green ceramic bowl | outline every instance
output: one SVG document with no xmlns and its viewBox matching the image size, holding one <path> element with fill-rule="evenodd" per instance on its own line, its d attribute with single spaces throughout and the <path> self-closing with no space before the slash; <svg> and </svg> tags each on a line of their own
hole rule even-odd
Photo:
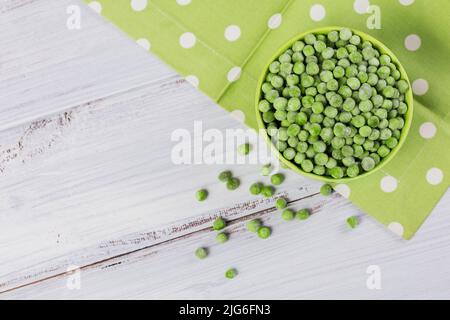
<svg viewBox="0 0 450 320">
<path fill-rule="evenodd" d="M 353 33 L 361 37 L 361 39 L 370 41 L 381 53 L 389 55 L 398 68 L 401 73 L 401 77 L 408 82 L 410 88 L 405 95 L 405 102 L 408 108 L 405 118 L 405 124 L 402 130 L 398 145 L 372 170 L 352 178 L 334 179 L 330 177 L 316 175 L 312 173 L 308 173 L 303 171 L 294 163 L 284 158 L 282 154 L 276 149 L 268 135 L 266 130 L 260 130 L 267 142 L 280 160 L 284 164 L 289 168 L 296 172 L 311 178 L 327 182 L 338 183 L 343 183 L 354 180 L 363 178 L 378 171 L 394 158 L 405 141 L 410 128 L 413 114 L 413 98 L 411 86 L 409 79 L 405 70 L 398 59 L 383 43 L 369 35 L 358 30 L 351 29 Z M 300 34 L 290 40 L 286 43 L 274 54 L 265 67 L 263 72 L 259 78 L 255 100 L 256 115 L 259 129 L 265 129 L 265 125 L 258 107 L 261 96 L 261 87 L 266 77 L 270 63 L 276 59 L 279 55 L 292 46 L 295 41 L 304 39 L 305 35 L 310 33 L 319 34 L 326 34 L 331 31 L 343 29 L 343 27 L 332 26 L 309 30 Z"/>
</svg>

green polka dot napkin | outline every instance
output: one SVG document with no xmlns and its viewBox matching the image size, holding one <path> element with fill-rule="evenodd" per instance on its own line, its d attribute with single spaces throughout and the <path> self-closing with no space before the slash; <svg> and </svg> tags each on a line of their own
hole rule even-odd
<svg viewBox="0 0 450 320">
<path fill-rule="evenodd" d="M 279 0 L 106 0 L 87 1 L 89 6 L 123 30 L 146 50 L 151 51 L 172 66 L 190 82 L 209 96 L 220 105 L 244 120 L 248 126 L 256 128 L 254 101 L 258 77 L 266 64 L 276 50 L 292 37 L 309 29 L 330 25 L 345 26 L 364 31 L 384 42 L 398 57 L 407 71 L 415 94 L 413 123 L 407 141 L 394 159 L 381 170 L 362 180 L 335 186 L 336 190 L 399 235 L 406 239 L 411 238 L 447 189 L 450 175 L 450 118 L 449 113 L 450 89 L 450 61 L 449 21 L 450 2 L 446 0 L 427 1 L 423 0 Z M 381 15 L 381 29 L 368 29 L 367 22 L 376 5 Z"/>
</svg>

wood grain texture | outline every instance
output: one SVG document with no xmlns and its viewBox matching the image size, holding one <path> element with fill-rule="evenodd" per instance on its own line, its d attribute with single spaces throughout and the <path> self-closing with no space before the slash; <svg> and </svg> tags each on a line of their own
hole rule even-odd
<svg viewBox="0 0 450 320">
<path fill-rule="evenodd" d="M 194 121 L 203 120 L 204 128 L 244 128 L 241 124 L 189 85 L 165 65 L 142 49 L 78 1 L 17 0 L 0 2 L 0 47 L 0 221 L 0 299 L 21 298 L 227 298 L 449 298 L 450 226 L 448 215 L 450 196 L 448 192 L 412 242 L 403 242 L 338 195 L 327 198 L 317 195 L 319 184 L 288 172 L 286 183 L 278 190 L 295 202 L 295 207 L 312 207 L 316 213 L 307 221 L 283 222 L 272 209 L 272 204 L 249 195 L 248 186 L 259 178 L 259 165 L 234 165 L 231 170 L 242 179 L 242 187 L 234 192 L 227 192 L 216 176 L 226 165 L 173 165 L 170 160 L 172 145 L 170 133 L 179 127 L 192 131 Z M 230 242 L 219 246 L 214 241 L 214 233 L 208 230 L 212 218 L 222 213 L 232 221 Z M 272 238 L 264 241 L 245 231 L 245 221 L 258 215 L 275 230 Z M 66 7 L 76 3 L 82 8 L 82 29 L 69 31 L 66 27 Z M 368 265 L 378 265 L 382 272 L 382 290 L 369 290 L 366 286 Z M 71 290 L 66 286 L 69 266 L 81 267 L 81 290 Z M 198 262 L 191 252 L 199 245 L 211 246 L 211 258 Z M 346 228 L 344 219 L 351 214 L 362 215 L 362 225 L 352 232 Z M 207 187 L 211 195 L 205 203 L 195 202 L 194 193 L 200 187 Z M 232 282 L 224 280 L 223 273 L 230 265 L 239 269 L 239 277 Z"/>
</svg>

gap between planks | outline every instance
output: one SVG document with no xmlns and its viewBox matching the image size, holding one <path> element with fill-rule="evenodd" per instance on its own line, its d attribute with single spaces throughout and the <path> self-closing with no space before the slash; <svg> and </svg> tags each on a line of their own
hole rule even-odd
<svg viewBox="0 0 450 320">
<path fill-rule="evenodd" d="M 88 270 L 109 262 L 140 252 L 146 251 L 150 249 L 186 239 L 199 234 L 212 231 L 211 226 L 211 221 L 220 216 L 227 218 L 226 214 L 213 214 L 201 215 L 187 221 L 188 227 L 184 230 L 185 221 L 168 225 L 162 229 L 162 234 L 169 232 L 166 238 L 151 244 L 136 249 L 130 250 L 88 263 L 77 268 L 77 270 Z M 227 221 L 227 226 L 234 225 L 255 218 L 261 218 L 277 210 L 272 203 L 279 197 L 286 197 L 287 193 L 283 192 L 269 199 L 260 199 L 248 201 L 240 205 L 254 205 L 260 203 L 266 203 L 270 201 L 272 205 L 244 215 L 240 216 L 239 213 L 234 214 L 235 218 L 228 218 Z M 12 291 L 28 287 L 48 281 L 71 275 L 74 270 L 68 270 L 51 275 L 32 281 L 23 283 L 4 290 L 0 290 L 0 295 L 12 292 Z M 318 191 L 288 201 L 288 204 L 295 204 L 301 201 L 320 195 Z M 0 287 L 7 287 L 8 283 L 19 282 L 21 279 L 11 280 L 0 284 Z M 317 213 L 323 206 L 319 205 L 311 208 L 311 214 Z M 184 233 L 182 232 L 196 227 L 196 225 L 204 225 L 209 224 L 198 229 Z M 155 234 L 154 240 L 159 239 L 156 235 L 159 231 L 150 231 L 145 234 Z M 30 273 L 20 278 L 23 279 L 28 279 L 34 276 Z M 107 268 L 114 265 L 121 264 L 121 262 L 114 262 L 104 267 Z M 224 211 L 220 210 L 219 212 L 227 212 L 239 205 L 229 207 Z M 171 237 L 170 230 L 177 234 L 181 232 L 182 234 Z M 49 272 L 63 268 L 67 266 L 62 266 Z M 102 244 L 96 247 L 102 247 Z"/>
</svg>

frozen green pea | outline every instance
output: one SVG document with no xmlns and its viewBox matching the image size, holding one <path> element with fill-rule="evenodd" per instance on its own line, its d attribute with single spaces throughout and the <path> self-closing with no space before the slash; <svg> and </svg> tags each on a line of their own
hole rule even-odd
<svg viewBox="0 0 450 320">
<path fill-rule="evenodd" d="M 365 125 L 360 128 L 359 129 L 359 134 L 363 137 L 369 137 L 369 135 L 370 135 L 372 131 L 371 127 Z"/>
<path fill-rule="evenodd" d="M 327 128 L 332 128 L 336 122 L 335 119 L 327 117 L 326 115 L 323 120 L 322 125 Z"/>
<path fill-rule="evenodd" d="M 325 152 L 326 148 L 326 144 L 322 141 L 317 141 L 313 143 L 313 150 L 316 152 L 320 153 Z"/>
<path fill-rule="evenodd" d="M 226 222 L 223 218 L 219 217 L 220 218 L 216 218 L 213 223 L 213 230 L 214 230 L 218 231 L 224 229 L 226 226 Z"/>
<path fill-rule="evenodd" d="M 323 59 L 329 59 L 333 57 L 335 52 L 334 48 L 328 47 L 324 49 L 321 53 Z"/>
<path fill-rule="evenodd" d="M 397 138 L 393 137 L 388 138 L 385 142 L 386 146 L 391 149 L 395 148 L 398 144 L 398 142 Z"/>
<path fill-rule="evenodd" d="M 385 140 L 389 139 L 392 135 L 392 131 L 390 129 L 386 128 L 385 128 L 380 131 L 380 138 L 381 140 Z"/>
<path fill-rule="evenodd" d="M 312 56 L 315 52 L 314 47 L 312 45 L 308 44 L 307 46 L 306 44 L 302 51 L 302 52 L 305 57 Z"/>
<path fill-rule="evenodd" d="M 327 184 L 323 184 L 320 189 L 320 194 L 326 196 L 327 196 L 331 194 L 332 194 L 333 190 L 331 186 L 332 185 Z"/>
<path fill-rule="evenodd" d="M 255 219 L 248 221 L 246 225 L 248 231 L 252 232 L 256 233 L 261 226 L 262 224 L 260 220 L 258 219 Z"/>
<path fill-rule="evenodd" d="M 343 102 L 343 98 L 338 94 L 332 94 L 334 95 L 330 95 L 329 102 L 331 106 L 337 108 L 341 106 Z M 331 82 L 330 80 L 329 84 Z"/>
<path fill-rule="evenodd" d="M 259 111 L 264 112 L 266 112 L 270 110 L 270 104 L 266 99 L 265 101 L 264 99 L 259 102 L 258 107 Z"/>
<path fill-rule="evenodd" d="M 278 209 L 282 209 L 286 208 L 287 204 L 287 203 L 286 199 L 282 198 L 280 198 L 275 201 L 275 207 Z"/>
<path fill-rule="evenodd" d="M 236 269 L 232 268 L 228 269 L 225 273 L 225 277 L 228 279 L 232 279 L 236 277 L 237 276 L 237 272 Z"/>
<path fill-rule="evenodd" d="M 300 141 L 297 145 L 296 149 L 298 152 L 305 153 L 307 151 L 308 147 L 309 146 L 307 142 L 303 141 Z"/>
<path fill-rule="evenodd" d="M 373 106 L 373 104 L 371 100 L 364 100 L 359 103 L 358 107 L 361 111 L 362 112 L 368 112 L 372 110 Z"/>
<path fill-rule="evenodd" d="M 272 175 L 271 178 L 271 183 L 274 185 L 279 185 L 283 182 L 285 178 L 283 174 L 279 173 Z"/>
<path fill-rule="evenodd" d="M 330 142 L 333 137 L 334 136 L 333 131 L 331 128 L 327 127 L 325 128 L 323 128 L 320 134 L 321 139 L 326 142 Z"/>
<path fill-rule="evenodd" d="M 249 154 L 251 149 L 251 145 L 249 143 L 245 143 L 238 146 L 238 153 L 241 155 L 247 155 Z"/>
<path fill-rule="evenodd" d="M 312 123 L 314 124 L 310 124 L 312 125 L 310 126 L 308 131 L 311 136 L 318 136 L 320 134 L 321 130 L 321 126 L 318 124 L 316 123 Z"/>
<path fill-rule="evenodd" d="M 280 70 L 280 63 L 279 61 L 275 61 L 273 62 L 269 65 L 269 69 L 271 73 L 278 73 Z"/>
<path fill-rule="evenodd" d="M 357 51 L 350 53 L 349 56 L 350 61 L 355 64 L 358 64 L 362 62 L 363 58 L 362 54 L 358 51 Z"/>
<path fill-rule="evenodd" d="M 316 62 L 311 62 L 306 65 L 306 73 L 310 75 L 315 75 L 319 73 L 319 67 Z"/>
<path fill-rule="evenodd" d="M 200 247 L 202 248 L 198 248 L 195 250 L 195 254 L 198 259 L 205 259 L 208 255 L 208 250 L 206 248 Z"/>
<path fill-rule="evenodd" d="M 349 167 L 355 164 L 356 161 L 355 161 L 354 157 L 350 156 L 346 157 L 345 157 L 342 159 L 342 163 L 345 167 Z"/>
<path fill-rule="evenodd" d="M 353 147 L 348 145 L 346 145 L 341 148 L 341 152 L 344 157 L 349 157 L 353 155 Z"/>
<path fill-rule="evenodd" d="M 301 167 L 303 171 L 307 172 L 311 172 L 313 170 L 314 166 L 311 160 L 307 159 L 306 159 L 301 163 Z"/>
<path fill-rule="evenodd" d="M 296 151 L 292 148 L 286 148 L 283 152 L 283 157 L 288 160 L 292 160 L 295 156 L 296 155 Z"/>
<path fill-rule="evenodd" d="M 251 194 L 256 195 L 260 194 L 261 192 L 262 187 L 263 187 L 262 183 L 256 182 L 258 183 L 254 183 L 250 186 L 249 190 Z"/>
<path fill-rule="evenodd" d="M 344 137 L 346 135 L 346 131 L 347 127 L 345 124 L 339 122 L 334 125 L 333 132 L 336 137 Z"/>
<path fill-rule="evenodd" d="M 299 125 L 297 124 L 291 124 L 287 129 L 287 134 L 289 137 L 293 137 L 298 135 L 301 129 Z"/>
<path fill-rule="evenodd" d="M 378 155 L 383 158 L 387 156 L 390 152 L 390 150 L 387 146 L 383 145 L 379 147 L 377 151 Z"/>
<path fill-rule="evenodd" d="M 296 147 L 299 141 L 297 137 L 289 137 L 288 141 L 288 145 L 293 148 L 297 148 Z"/>
<path fill-rule="evenodd" d="M 335 91 L 338 90 L 339 86 L 339 84 L 337 80 L 336 79 L 332 79 L 330 80 L 326 83 L 327 87 L 327 89 L 331 91 Z"/>
<path fill-rule="evenodd" d="M 339 38 L 342 40 L 346 41 L 351 39 L 352 35 L 353 35 L 351 30 L 347 28 L 344 28 L 340 30 L 339 34 Z"/>
<path fill-rule="evenodd" d="M 263 165 L 263 166 L 261 170 L 261 175 L 266 176 L 268 176 L 272 170 L 272 168 L 271 164 L 267 164 Z"/>
<path fill-rule="evenodd" d="M 378 77 L 382 79 L 386 79 L 390 74 L 391 71 L 389 67 L 385 66 L 380 66 L 382 67 L 378 68 L 377 73 Z"/>
<path fill-rule="evenodd" d="M 284 78 L 288 77 L 286 76 L 292 73 L 293 68 L 293 64 L 289 63 L 282 63 L 280 66 L 280 70 L 279 74 Z"/>
<path fill-rule="evenodd" d="M 324 153 L 317 153 L 314 157 L 314 161 L 317 165 L 322 166 L 324 166 L 328 161 L 328 155 Z"/>
<path fill-rule="evenodd" d="M 341 137 L 337 137 L 336 135 L 331 141 L 331 145 L 334 149 L 338 149 L 342 148 L 345 144 L 345 139 Z"/>
<path fill-rule="evenodd" d="M 227 234 L 223 232 L 216 234 L 216 240 L 217 242 L 222 244 L 223 243 L 227 242 L 229 238 Z"/>
<path fill-rule="evenodd" d="M 323 104 L 320 102 L 314 102 L 312 105 L 312 111 L 316 114 L 321 114 L 323 112 L 324 108 Z"/>
<path fill-rule="evenodd" d="M 337 162 L 336 159 L 335 159 L 331 157 L 329 157 L 329 158 L 326 165 L 324 166 L 329 169 L 330 169 L 336 166 L 337 166 Z"/>
<path fill-rule="evenodd" d="M 339 121 L 343 123 L 349 123 L 353 117 L 353 116 L 350 112 L 344 111 L 339 114 Z"/>
<path fill-rule="evenodd" d="M 344 59 L 339 59 L 337 63 L 337 65 L 345 68 L 349 67 L 351 65 L 350 61 L 346 58 L 342 58 Z"/>
<path fill-rule="evenodd" d="M 322 123 L 322 122 L 324 118 L 325 117 L 321 114 L 314 113 L 310 115 L 310 122 L 313 123 L 318 123 L 318 124 Z"/>
<path fill-rule="evenodd" d="M 262 92 L 265 93 L 273 89 L 273 87 L 270 83 L 266 82 L 262 85 Z"/>
<path fill-rule="evenodd" d="M 237 178 L 230 178 L 226 183 L 226 185 L 227 189 L 233 191 L 231 190 L 236 190 L 238 188 L 240 184 L 240 180 Z"/>
<path fill-rule="evenodd" d="M 373 140 L 378 140 L 380 136 L 380 131 L 377 129 L 372 129 L 372 131 L 369 136 L 368 139 Z"/>
<path fill-rule="evenodd" d="M 347 176 L 351 178 L 355 177 L 359 175 L 359 166 L 355 164 L 354 164 L 347 167 L 346 172 Z"/>
<path fill-rule="evenodd" d="M 329 169 L 330 174 L 333 178 L 337 179 L 341 179 L 344 175 L 344 171 L 342 167 L 336 166 L 336 167 Z"/>
<path fill-rule="evenodd" d="M 343 158 L 343 156 L 340 150 L 338 149 L 333 149 L 331 155 L 334 159 L 338 160 L 342 160 Z"/>
<path fill-rule="evenodd" d="M 364 157 L 361 162 L 361 167 L 364 169 L 362 170 L 368 171 L 372 170 L 375 166 L 375 161 L 370 157 Z"/>
<path fill-rule="evenodd" d="M 297 41 L 293 44 L 292 49 L 294 52 L 298 52 L 302 50 L 304 48 L 305 44 L 303 41 L 299 40 L 300 41 Z"/>
<path fill-rule="evenodd" d="M 296 216 L 297 219 L 301 220 L 305 220 L 309 218 L 310 214 L 309 210 L 307 209 L 302 209 L 298 211 L 297 211 L 295 216 Z"/>
<path fill-rule="evenodd" d="M 338 79 L 344 77 L 345 75 L 345 71 L 343 67 L 339 66 L 338 66 L 333 70 L 333 74 L 334 78 Z"/>
<path fill-rule="evenodd" d="M 305 153 L 299 152 L 297 152 L 296 156 L 294 158 L 294 162 L 298 164 L 301 164 L 306 158 L 306 157 Z"/>
<path fill-rule="evenodd" d="M 274 188 L 270 186 L 263 186 L 261 189 L 261 193 L 264 197 L 269 198 L 269 197 L 273 196 L 274 192 Z"/>
<path fill-rule="evenodd" d="M 403 80 L 399 80 L 397 83 L 397 87 L 400 92 L 400 93 L 404 93 L 409 89 L 409 85 L 408 85 L 407 81 Z"/>
<path fill-rule="evenodd" d="M 313 168 L 313 172 L 314 174 L 322 176 L 323 175 L 326 173 L 326 170 L 324 166 L 323 166 L 318 165 Z"/>
<path fill-rule="evenodd" d="M 322 70 L 327 70 L 329 71 L 334 69 L 336 65 L 334 61 L 332 60 L 327 59 L 322 62 Z"/>
<path fill-rule="evenodd" d="M 361 38 L 357 35 L 352 35 L 349 40 L 350 43 L 355 46 L 359 45 L 361 42 Z"/>
<path fill-rule="evenodd" d="M 283 78 L 281 76 L 275 75 L 271 80 L 270 82 L 273 87 L 276 88 L 281 88 L 283 86 L 284 82 Z"/>
<path fill-rule="evenodd" d="M 292 210 L 288 209 L 284 209 L 286 210 L 283 210 L 282 215 L 281 215 L 283 220 L 288 221 L 290 221 L 294 219 L 295 215 L 295 214 Z"/>
<path fill-rule="evenodd" d="M 307 114 L 303 112 L 299 112 L 296 116 L 296 120 L 295 118 L 297 124 L 299 125 L 303 125 L 307 123 L 308 119 Z"/>
<path fill-rule="evenodd" d="M 271 229 L 269 227 L 265 226 L 261 226 L 258 230 L 257 233 L 259 237 L 263 239 L 267 239 L 271 234 Z"/>
<path fill-rule="evenodd" d="M 196 192 L 196 199 L 199 201 L 203 201 L 207 198 L 208 194 L 207 190 L 203 189 L 201 189 Z"/>
<path fill-rule="evenodd" d="M 358 96 L 360 100 L 368 100 L 371 98 L 372 94 L 372 87 L 369 85 L 365 83 L 361 85 L 358 92 Z"/>
<path fill-rule="evenodd" d="M 299 75 L 302 74 L 305 70 L 305 65 L 301 62 L 297 62 L 294 64 L 293 71 L 294 73 Z"/>
<path fill-rule="evenodd" d="M 352 217 L 348 217 L 346 220 L 348 227 L 352 229 L 356 228 L 359 223 L 358 217 L 354 216 L 350 216 Z"/>
<path fill-rule="evenodd" d="M 352 90 L 356 90 L 359 89 L 361 84 L 359 79 L 355 77 L 351 77 L 347 79 L 347 84 Z"/>
<path fill-rule="evenodd" d="M 222 182 L 227 182 L 232 176 L 232 175 L 231 171 L 227 170 L 226 171 L 222 171 L 218 176 L 218 180 Z"/>
</svg>

